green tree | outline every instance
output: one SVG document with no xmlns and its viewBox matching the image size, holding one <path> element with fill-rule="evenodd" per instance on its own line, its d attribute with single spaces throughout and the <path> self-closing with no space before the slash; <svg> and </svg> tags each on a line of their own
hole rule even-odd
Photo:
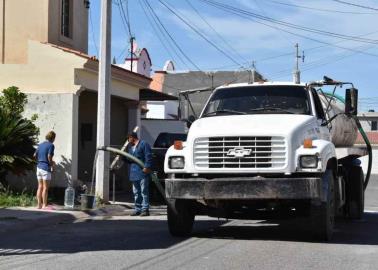
<svg viewBox="0 0 378 270">
<path fill-rule="evenodd" d="M 2 91 L 2 96 L 0 96 L 0 180 L 3 185 L 6 185 L 5 177 L 8 172 L 11 172 L 17 175 L 23 174 L 28 170 L 32 170 L 34 166 L 33 154 L 35 150 L 33 146 L 37 144 L 37 137 L 39 133 L 39 130 L 34 123 L 36 116 L 34 116 L 30 119 L 24 118 L 22 115 L 25 105 L 27 102 L 27 96 L 19 91 L 17 87 L 12 86 Z"/>
</svg>

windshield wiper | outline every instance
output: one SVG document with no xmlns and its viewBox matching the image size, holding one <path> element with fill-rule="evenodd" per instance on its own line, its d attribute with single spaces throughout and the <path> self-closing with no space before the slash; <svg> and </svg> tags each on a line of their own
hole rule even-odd
<svg viewBox="0 0 378 270">
<path fill-rule="evenodd" d="M 282 108 L 276 107 L 265 107 L 261 108 L 257 108 L 248 110 L 251 111 L 257 112 L 268 111 L 272 111 L 283 112 L 289 114 L 296 114 L 293 112 L 289 111 Z"/>
<path fill-rule="evenodd" d="M 202 117 L 204 117 L 212 115 L 216 115 L 218 113 L 223 113 L 238 114 L 248 114 L 245 112 L 237 111 L 233 110 L 229 110 L 225 109 L 223 110 L 218 110 L 206 113 L 207 114 L 202 115 Z"/>
</svg>

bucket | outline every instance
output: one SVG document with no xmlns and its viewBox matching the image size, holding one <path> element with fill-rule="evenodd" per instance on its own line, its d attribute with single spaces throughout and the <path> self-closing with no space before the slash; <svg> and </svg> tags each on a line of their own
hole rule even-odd
<svg viewBox="0 0 378 270">
<path fill-rule="evenodd" d="M 93 209 L 94 207 L 95 196 L 94 195 L 86 194 L 81 194 L 81 209 L 84 210 L 89 209 Z"/>
</svg>

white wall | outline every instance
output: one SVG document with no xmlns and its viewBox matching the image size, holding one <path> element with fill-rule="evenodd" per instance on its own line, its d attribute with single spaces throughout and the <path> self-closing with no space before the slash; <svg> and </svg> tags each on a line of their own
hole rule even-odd
<svg viewBox="0 0 378 270">
<path fill-rule="evenodd" d="M 173 115 L 177 116 L 178 114 L 178 102 L 176 101 L 147 101 L 147 109 L 149 110 L 146 115 L 146 118 L 155 119 L 176 119 Z"/>
<path fill-rule="evenodd" d="M 38 118 L 35 124 L 40 128 L 39 142 L 45 141 L 45 135 L 52 129 L 56 134 L 56 139 L 54 143 L 55 147 L 55 154 L 54 159 L 57 164 L 51 185 L 55 187 L 67 187 L 67 178 L 64 172 L 68 172 L 69 176 L 76 180 L 77 178 L 77 136 L 73 136 L 78 132 L 74 128 L 77 122 L 76 117 L 77 107 L 77 96 L 73 94 L 28 94 L 28 102 L 25 108 L 25 117 L 30 118 L 33 114 L 37 114 Z M 37 182 L 34 171 L 25 176 L 19 176 L 9 175 L 7 178 L 11 185 L 21 189 L 26 187 L 35 189 Z"/>
</svg>

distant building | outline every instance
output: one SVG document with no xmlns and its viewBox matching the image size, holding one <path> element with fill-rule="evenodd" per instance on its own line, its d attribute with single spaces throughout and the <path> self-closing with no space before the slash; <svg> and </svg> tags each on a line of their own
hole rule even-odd
<svg viewBox="0 0 378 270">
<path fill-rule="evenodd" d="M 162 71 L 155 71 L 149 88 L 165 93 L 176 96 L 178 96 L 180 91 L 195 89 L 214 88 L 225 84 L 262 81 L 264 80 L 263 76 L 255 70 L 231 71 L 210 71 L 206 72 L 200 71 L 176 71 L 172 61 L 167 61 Z M 193 107 L 198 115 L 201 110 L 203 105 L 208 98 L 211 92 L 207 92 L 197 93 L 191 97 Z M 165 102 L 158 104 L 156 103 L 152 105 L 156 107 L 153 109 L 157 111 L 156 106 L 160 106 L 160 115 L 164 111 L 167 118 L 172 117 L 172 111 L 177 109 L 177 102 Z"/>
<path fill-rule="evenodd" d="M 377 148 L 378 146 L 378 131 L 377 127 L 378 117 L 378 112 L 370 111 L 368 112 L 359 112 L 358 117 L 364 130 L 368 137 L 370 142 L 373 146 Z M 364 144 L 364 141 L 361 135 L 362 134 L 359 134 L 356 141 L 356 144 Z"/>
<path fill-rule="evenodd" d="M 133 58 L 130 57 L 126 58 L 125 63 L 121 64 L 118 64 L 118 66 L 145 76 L 150 78 L 151 73 L 151 69 L 152 63 L 148 52 L 146 48 L 140 49 L 136 47 L 134 48 L 133 57 Z M 138 45 L 134 44 L 134 47 Z"/>
</svg>

